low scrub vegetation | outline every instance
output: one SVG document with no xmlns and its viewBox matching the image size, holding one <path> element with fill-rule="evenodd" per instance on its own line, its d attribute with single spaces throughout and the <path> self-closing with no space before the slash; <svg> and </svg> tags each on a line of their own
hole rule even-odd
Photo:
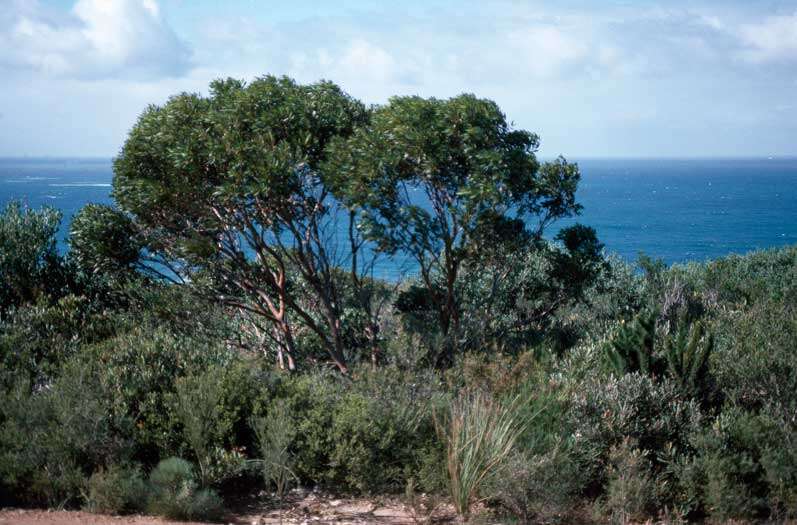
<svg viewBox="0 0 797 525">
<path fill-rule="evenodd" d="M 66 251 L 57 249 L 58 213 L 11 204 L 0 215 L 0 503 L 83 508 L 102 513 L 148 512 L 181 519 L 221 517 L 225 494 L 243 487 L 280 498 L 294 485 L 320 486 L 344 495 L 421 493 L 451 502 L 464 520 L 477 511 L 529 522 L 591 518 L 597 521 L 794 519 L 797 511 L 797 247 L 670 267 L 644 257 L 634 266 L 604 255 L 593 230 L 579 225 L 545 236 L 555 219 L 577 214 L 578 168 L 562 159 L 544 164 L 536 160 L 537 135 L 512 129 L 494 103 L 468 96 L 447 100 L 395 98 L 385 107 L 368 109 L 329 83 L 306 86 L 268 76 L 248 85 L 235 81 L 214 82 L 211 96 L 181 95 L 143 113 L 115 164 L 114 194 L 120 207 L 87 206 L 74 220 Z M 416 277 L 380 279 L 371 257 L 413 261 Z M 411 188 L 419 188 L 432 199 L 431 208 L 404 201 Z M 331 248 L 348 246 L 343 259 Z"/>
</svg>

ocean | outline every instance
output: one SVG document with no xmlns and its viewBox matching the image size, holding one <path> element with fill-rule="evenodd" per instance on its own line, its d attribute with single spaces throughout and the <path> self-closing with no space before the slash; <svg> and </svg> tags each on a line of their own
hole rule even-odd
<svg viewBox="0 0 797 525">
<path fill-rule="evenodd" d="M 630 262 L 636 260 L 640 252 L 663 260 L 668 264 L 712 259 L 731 254 L 797 243 L 797 158 L 750 159 L 578 159 L 582 177 L 577 198 L 585 209 L 577 221 L 595 228 L 608 253 L 614 253 Z M 23 159 L 0 159 L 0 206 L 12 199 L 19 199 L 30 207 L 51 206 L 62 210 L 64 219 L 59 236 L 62 248 L 70 219 L 87 202 L 112 203 L 110 195 L 112 175 L 110 159 L 27 158 Z M 576 221 L 568 219 L 552 226 L 551 232 Z"/>
</svg>

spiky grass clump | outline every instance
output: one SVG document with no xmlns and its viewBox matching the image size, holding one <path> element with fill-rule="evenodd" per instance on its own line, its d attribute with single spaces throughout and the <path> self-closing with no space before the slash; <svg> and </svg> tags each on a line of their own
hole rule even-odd
<svg viewBox="0 0 797 525">
<path fill-rule="evenodd" d="M 516 442 L 524 427 L 518 408 L 517 397 L 508 402 L 502 402 L 483 392 L 462 394 L 451 402 L 446 418 L 435 417 L 437 431 L 446 449 L 446 463 L 450 493 L 456 510 L 463 520 L 469 520 L 472 505 L 488 497 L 483 491 L 491 477 L 499 472 L 513 451 Z"/>
</svg>

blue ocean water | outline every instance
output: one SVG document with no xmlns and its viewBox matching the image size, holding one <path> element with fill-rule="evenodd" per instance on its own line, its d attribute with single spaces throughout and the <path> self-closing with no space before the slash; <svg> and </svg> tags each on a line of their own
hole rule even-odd
<svg viewBox="0 0 797 525">
<path fill-rule="evenodd" d="M 576 220 L 595 228 L 607 250 L 633 262 L 641 251 L 670 263 L 717 258 L 730 253 L 744 253 L 752 250 L 797 243 L 797 158 L 756 159 L 585 159 L 578 161 L 583 176 L 577 198 L 584 207 L 583 214 Z M 65 239 L 68 222 L 75 212 L 88 202 L 112 203 L 110 196 L 112 173 L 110 159 L 0 159 L 0 207 L 12 199 L 19 199 L 31 207 L 46 205 L 60 209 L 65 214 L 60 238 Z M 561 221 L 561 227 L 574 221 Z"/>
<path fill-rule="evenodd" d="M 15 199 L 32 208 L 48 206 L 58 209 L 64 214 L 58 239 L 62 241 L 66 238 L 71 217 L 87 203 L 101 203 L 110 204 L 114 200 L 110 197 L 112 174 L 111 161 L 107 159 L 52 158 L 42 159 L 32 158 L 20 159 L 0 158 L 0 205 L 4 208 L 10 200 Z"/>
<path fill-rule="evenodd" d="M 669 263 L 713 259 L 732 253 L 744 253 L 754 250 L 797 243 L 797 158 L 753 159 L 665 159 L 584 160 L 579 162 L 583 178 L 577 195 L 585 210 L 578 220 L 595 228 L 608 251 L 617 253 L 628 260 L 635 260 L 640 251 Z"/>
</svg>

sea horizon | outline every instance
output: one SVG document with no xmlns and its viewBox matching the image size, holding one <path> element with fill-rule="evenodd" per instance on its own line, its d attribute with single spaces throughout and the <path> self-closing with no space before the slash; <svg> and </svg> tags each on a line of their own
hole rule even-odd
<svg viewBox="0 0 797 525">
<path fill-rule="evenodd" d="M 636 261 L 640 252 L 669 264 L 715 259 L 730 254 L 738 254 L 797 243 L 797 156 L 766 157 L 746 156 L 742 157 L 621 157 L 595 157 L 569 158 L 579 164 L 582 176 L 576 198 L 584 207 L 581 216 L 559 221 L 548 231 L 551 237 L 562 227 L 578 222 L 595 228 L 607 254 L 616 254 L 629 262 Z M 72 215 L 89 201 L 112 205 L 112 157 L 36 157 L 0 157 L 0 205 L 17 198 L 32 208 L 47 205 L 60 209 L 65 214 L 58 238 L 63 244 Z"/>
</svg>

